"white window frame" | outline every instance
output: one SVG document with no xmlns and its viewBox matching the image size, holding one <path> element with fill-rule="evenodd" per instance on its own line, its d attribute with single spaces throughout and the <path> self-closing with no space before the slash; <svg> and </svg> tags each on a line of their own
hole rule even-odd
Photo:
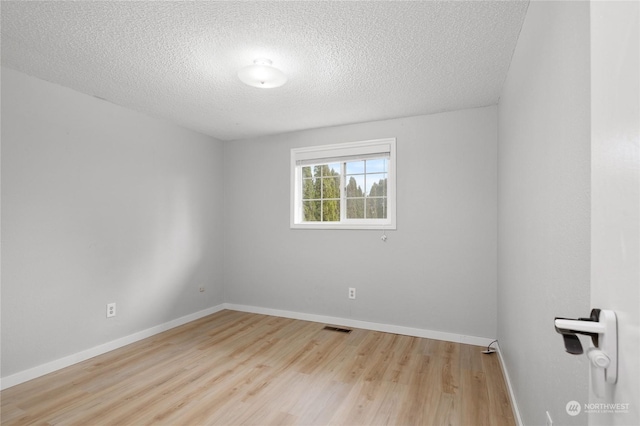
<svg viewBox="0 0 640 426">
<path fill-rule="evenodd" d="M 382 139 L 291 149 L 290 225 L 291 229 L 375 229 L 396 230 L 396 138 L 386 138 Z M 384 156 L 388 155 L 387 188 L 387 219 L 346 219 L 346 207 L 344 162 L 364 159 L 375 158 L 377 155 Z M 304 222 L 302 210 L 302 166 L 326 164 L 341 162 L 341 220 L 337 222 Z"/>
</svg>

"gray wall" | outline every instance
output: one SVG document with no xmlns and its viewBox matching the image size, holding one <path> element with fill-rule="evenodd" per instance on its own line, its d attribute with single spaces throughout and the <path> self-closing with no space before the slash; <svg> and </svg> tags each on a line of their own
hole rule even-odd
<svg viewBox="0 0 640 426">
<path fill-rule="evenodd" d="M 497 110 L 495 106 L 470 110 L 298 132 L 225 144 L 225 300 L 231 303 L 353 319 L 483 337 L 496 336 L 497 200 Z M 397 137 L 397 231 L 387 231 L 388 240 L 382 243 L 380 230 L 293 230 L 289 228 L 290 190 L 290 148 L 374 139 Z M 346 289 L 351 286 L 357 288 L 357 300 L 348 300 Z"/>
<path fill-rule="evenodd" d="M 499 146 L 498 151 L 499 199 L 498 337 L 525 424 L 545 424 L 545 410 L 550 412 L 555 424 L 585 424 L 585 418 L 568 416 L 564 408 L 570 400 L 588 402 L 588 367 L 585 357 L 574 357 L 565 353 L 561 338 L 553 329 L 553 316 L 587 316 L 590 308 L 590 116 L 589 2 L 531 2 L 499 104 Z"/>
<path fill-rule="evenodd" d="M 222 144 L 210 138 L 86 95 L 2 68 L 2 375 L 6 376 L 113 340 L 223 302 L 222 273 L 222 154 Z M 105 319 L 105 304 L 116 301 L 118 310 L 115 318 Z M 206 286 L 204 294 L 198 291 L 199 286 Z"/>
</svg>

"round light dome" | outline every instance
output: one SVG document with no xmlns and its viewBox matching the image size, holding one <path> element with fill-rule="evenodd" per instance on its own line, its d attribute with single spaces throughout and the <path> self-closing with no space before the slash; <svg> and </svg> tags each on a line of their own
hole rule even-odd
<svg viewBox="0 0 640 426">
<path fill-rule="evenodd" d="M 285 84 L 287 80 L 287 76 L 281 71 L 271 66 L 272 61 L 262 58 L 254 60 L 254 64 L 243 68 L 239 70 L 238 75 L 239 79 L 244 83 L 250 86 L 260 88 L 274 88 L 279 87 Z"/>
</svg>

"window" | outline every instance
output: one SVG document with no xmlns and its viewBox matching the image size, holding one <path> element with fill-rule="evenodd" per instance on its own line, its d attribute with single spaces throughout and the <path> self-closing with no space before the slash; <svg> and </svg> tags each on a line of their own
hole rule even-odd
<svg viewBox="0 0 640 426">
<path fill-rule="evenodd" d="M 395 229 L 395 139 L 382 139 L 371 141 L 350 143 L 295 149 L 291 149 L 291 228 L 334 229 Z"/>
</svg>

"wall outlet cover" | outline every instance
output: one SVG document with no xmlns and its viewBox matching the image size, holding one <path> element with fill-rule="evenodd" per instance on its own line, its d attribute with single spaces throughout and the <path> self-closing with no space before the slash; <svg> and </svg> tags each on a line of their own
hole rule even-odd
<svg viewBox="0 0 640 426">
<path fill-rule="evenodd" d="M 114 317 L 116 316 L 116 303 L 111 303 L 107 304 L 107 309 L 106 314 L 107 318 Z"/>
</svg>

